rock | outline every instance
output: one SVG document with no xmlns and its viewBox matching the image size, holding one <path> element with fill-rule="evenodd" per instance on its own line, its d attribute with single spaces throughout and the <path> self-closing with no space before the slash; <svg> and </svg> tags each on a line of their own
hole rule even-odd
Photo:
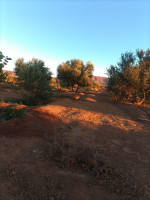
<svg viewBox="0 0 150 200">
<path fill-rule="evenodd" d="M 93 159 L 89 161 L 90 166 L 93 168 L 97 168 L 97 161 Z"/>
</svg>

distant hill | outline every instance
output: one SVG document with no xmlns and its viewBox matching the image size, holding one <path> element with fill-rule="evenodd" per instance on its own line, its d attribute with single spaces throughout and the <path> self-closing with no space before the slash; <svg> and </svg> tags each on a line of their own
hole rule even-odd
<svg viewBox="0 0 150 200">
<path fill-rule="evenodd" d="M 92 78 L 94 82 L 100 83 L 104 85 L 106 85 L 108 82 L 108 78 L 104 77 L 97 76 L 93 76 Z"/>
<path fill-rule="evenodd" d="M 104 77 L 97 76 L 93 76 L 92 78 L 94 82 L 101 83 L 101 84 L 106 85 L 108 82 L 108 78 Z M 7 72 L 10 76 L 16 76 L 14 71 L 4 70 L 3 71 L 3 72 Z"/>
<path fill-rule="evenodd" d="M 3 69 L 4 74 L 6 72 L 11 76 L 16 76 L 14 71 L 4 70 Z"/>
</svg>

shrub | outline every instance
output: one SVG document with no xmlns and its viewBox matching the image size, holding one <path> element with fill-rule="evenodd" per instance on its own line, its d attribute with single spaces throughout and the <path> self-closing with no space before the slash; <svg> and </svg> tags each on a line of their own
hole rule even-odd
<svg viewBox="0 0 150 200">
<path fill-rule="evenodd" d="M 148 98 L 150 91 L 150 49 L 149 49 L 145 52 L 142 50 L 137 50 L 135 55 L 131 52 L 126 52 L 125 54 L 121 54 L 120 62 L 118 62 L 116 66 L 111 65 L 109 69 L 107 70 L 109 79 L 108 86 L 108 91 L 110 91 L 112 95 L 115 100 L 121 100 L 129 102 L 137 102 L 141 104 Z"/>
<path fill-rule="evenodd" d="M 35 106 L 39 104 L 39 101 L 35 98 L 28 97 L 28 98 L 17 99 L 6 101 L 4 102 L 11 103 L 9 102 L 13 103 L 16 103 L 22 105 L 31 106 Z M 49 98 L 46 102 L 46 100 L 41 103 L 45 104 L 48 103 L 50 101 Z"/>
<path fill-rule="evenodd" d="M 38 103 L 42 104 L 48 102 L 52 94 L 52 91 L 50 86 L 51 78 L 52 73 L 49 70 L 45 65 L 43 61 L 36 59 L 33 58 L 32 60 L 26 63 L 25 63 L 23 59 L 18 59 L 16 62 L 15 72 L 17 76 L 16 81 L 17 85 L 24 90 L 30 99 L 34 99 L 35 102 Z"/>
<path fill-rule="evenodd" d="M 6 109 L 2 108 L 4 109 L 0 109 L 0 121 L 7 121 L 13 118 L 18 118 L 22 117 L 22 116 L 24 112 L 24 110 L 22 110 L 14 108 L 4 108 Z"/>
<path fill-rule="evenodd" d="M 3 73 L 3 70 L 1 69 L 3 69 L 6 64 L 7 66 L 8 61 L 12 59 L 7 56 L 4 56 L 0 50 L 0 83 L 4 81 L 5 81 L 6 77 L 7 77 L 7 73 Z"/>
</svg>

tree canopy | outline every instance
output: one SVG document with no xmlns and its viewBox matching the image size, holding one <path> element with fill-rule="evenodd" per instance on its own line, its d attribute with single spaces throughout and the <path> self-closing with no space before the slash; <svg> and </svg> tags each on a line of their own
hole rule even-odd
<svg viewBox="0 0 150 200">
<path fill-rule="evenodd" d="M 7 66 L 8 61 L 12 59 L 7 56 L 4 56 L 2 52 L 0 50 L 0 82 L 2 82 L 6 79 L 6 75 L 8 74 L 4 73 L 3 74 L 3 69 L 6 64 Z"/>
<path fill-rule="evenodd" d="M 147 51 L 145 51 L 137 49 L 135 55 L 131 52 L 127 52 L 121 55 L 120 61 L 118 62 L 116 66 L 111 65 L 109 69 L 107 71 L 109 79 L 108 85 L 108 89 L 112 94 L 115 99 L 119 100 L 123 100 L 131 102 L 138 102 L 139 104 L 143 103 L 148 96 L 149 96 L 150 90 L 150 49 L 147 49 Z"/>
<path fill-rule="evenodd" d="M 45 67 L 44 61 L 33 58 L 31 61 L 27 62 L 24 62 L 24 59 L 20 58 L 22 59 L 18 59 L 15 64 L 15 72 L 17 76 L 17 83 L 21 88 L 25 90 L 27 94 L 38 100 L 42 102 L 47 100 L 50 96 L 51 92 L 50 82 L 52 73 L 50 72 L 49 68 Z"/>
<path fill-rule="evenodd" d="M 67 86 L 72 88 L 73 91 L 74 87 L 76 87 L 78 91 L 79 86 L 80 87 L 87 87 L 91 85 L 92 83 L 92 76 L 94 68 L 94 66 L 91 62 L 87 62 L 86 65 L 84 64 L 82 60 L 78 59 L 73 59 L 69 61 L 68 61 L 64 63 L 64 62 L 58 66 L 57 71 L 57 78 L 61 80 Z"/>
</svg>

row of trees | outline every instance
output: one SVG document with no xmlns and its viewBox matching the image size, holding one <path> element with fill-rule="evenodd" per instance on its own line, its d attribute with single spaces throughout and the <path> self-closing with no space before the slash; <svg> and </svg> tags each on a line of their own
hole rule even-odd
<svg viewBox="0 0 150 200">
<path fill-rule="evenodd" d="M 140 104 L 141 104 L 147 99 L 145 98 L 149 98 L 150 92 L 150 48 L 146 51 L 140 50 L 136 50 L 136 53 L 134 54 L 131 52 L 127 52 L 121 55 L 120 61 L 118 62 L 116 66 L 111 65 L 107 72 L 109 78 L 108 87 L 108 91 L 110 91 L 114 99 L 118 100 L 122 100 L 130 102 L 136 102 Z"/>
<path fill-rule="evenodd" d="M 107 71 L 108 76 L 109 80 L 108 85 L 108 90 L 112 95 L 114 99 L 118 100 L 122 100 L 130 102 L 137 102 L 140 104 L 144 102 L 148 98 L 150 94 L 150 48 L 146 51 L 140 50 L 136 50 L 135 55 L 131 52 L 127 52 L 121 55 L 120 61 L 115 66 L 111 65 Z M 28 95 L 42 102 L 49 98 L 52 94 L 50 84 L 52 77 L 52 73 L 42 60 L 34 59 L 28 62 L 24 62 L 24 59 L 18 59 L 15 64 L 15 72 L 17 76 L 16 81 L 18 86 L 24 89 Z M 57 69 L 57 78 L 60 80 L 61 84 L 67 87 L 71 87 L 73 92 L 75 88 L 77 92 L 80 87 L 89 87 L 92 85 L 94 85 L 92 81 L 92 75 L 94 70 L 94 66 L 90 61 L 84 64 L 82 60 L 77 59 L 73 59 L 59 65 Z M 6 74 L 3 73 L 2 68 L 6 65 L 10 58 L 6 57 L 0 51 L 0 82 L 4 81 Z"/>
<path fill-rule="evenodd" d="M 52 91 L 50 85 L 52 78 L 52 73 L 42 60 L 39 60 L 34 58 L 30 61 L 29 62 L 25 62 L 23 58 L 16 60 L 14 72 L 15 70 L 16 76 L 15 81 L 17 86 L 21 88 L 26 92 L 27 96 L 31 98 L 36 99 L 36 102 L 42 103 L 47 101 L 50 97 L 52 93 Z M 93 83 L 93 87 L 97 87 L 96 86 L 92 81 L 92 76 L 94 69 L 94 65 L 90 62 L 89 62 L 85 65 L 82 60 L 77 59 L 73 59 L 70 61 L 68 61 L 59 65 L 57 69 L 57 78 L 60 80 L 61 84 L 67 87 L 71 87 L 73 92 L 76 87 L 76 91 L 81 87 L 88 87 L 92 85 Z M 6 57 L 1 53 L 0 56 L 0 79 L 1 83 L 5 78 L 6 80 L 6 74 L 2 72 L 4 71 L 2 69 L 7 63 L 10 58 Z"/>
</svg>

